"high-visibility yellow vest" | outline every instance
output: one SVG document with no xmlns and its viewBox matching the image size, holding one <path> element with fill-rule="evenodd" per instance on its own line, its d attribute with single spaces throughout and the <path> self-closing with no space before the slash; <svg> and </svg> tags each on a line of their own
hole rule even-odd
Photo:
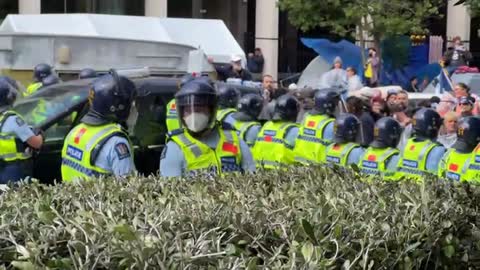
<svg viewBox="0 0 480 270">
<path fill-rule="evenodd" d="M 415 138 L 410 138 L 402 152 L 394 178 L 397 180 L 401 179 L 402 177 L 409 178 L 413 179 L 417 181 L 422 181 L 424 177 L 430 174 L 427 170 L 426 166 L 426 162 L 429 154 L 434 147 L 438 146 L 438 144 L 430 140 L 420 141 L 415 141 Z"/>
<path fill-rule="evenodd" d="M 181 122 L 178 116 L 177 110 L 176 107 L 176 103 L 175 99 L 173 99 L 167 104 L 166 113 L 166 124 L 168 133 L 172 133 L 172 131 L 177 130 L 181 128 Z"/>
<path fill-rule="evenodd" d="M 468 163 L 468 167 L 466 172 L 464 176 L 465 181 L 476 184 L 480 184 L 480 145 L 478 145 L 470 155 Z"/>
<path fill-rule="evenodd" d="M 251 147 L 254 145 L 254 142 L 248 142 L 245 137 L 247 133 L 250 129 L 251 128 L 255 126 L 261 127 L 261 125 L 259 122 L 251 121 L 235 121 L 233 128 L 239 133 L 239 137 L 243 140 Z"/>
<path fill-rule="evenodd" d="M 359 144 L 351 142 L 347 143 L 341 144 L 334 143 L 330 144 L 326 149 L 326 153 L 324 162 L 337 165 L 343 167 L 347 167 L 348 163 L 348 158 L 353 149 L 361 147 Z"/>
<path fill-rule="evenodd" d="M 362 173 L 372 177 L 379 176 L 385 180 L 392 180 L 395 173 L 395 171 L 388 171 L 386 162 L 395 155 L 399 154 L 399 150 L 395 148 L 389 148 L 391 147 L 384 148 L 380 148 L 368 147 L 363 156 L 361 161 L 359 162 L 358 166 Z"/>
<path fill-rule="evenodd" d="M 223 122 L 228 115 L 236 112 L 236 110 L 232 108 L 224 108 L 226 109 L 221 109 L 217 111 L 217 116 L 216 114 L 217 121 L 222 122 Z"/>
<path fill-rule="evenodd" d="M 43 84 L 40 82 L 35 82 L 37 83 L 33 83 L 28 86 L 25 93 L 24 92 L 24 97 L 29 96 L 36 92 L 37 90 L 41 88 Z"/>
<path fill-rule="evenodd" d="M 287 122 L 280 122 L 268 121 L 260 131 L 252 151 L 253 156 L 258 166 L 268 169 L 274 169 L 279 168 L 283 165 L 291 165 L 295 164 L 293 149 L 295 147 L 288 144 L 285 139 L 286 134 L 291 128 L 298 127 L 298 124 Z"/>
<path fill-rule="evenodd" d="M 13 162 L 21 160 L 26 160 L 31 158 L 31 154 L 25 152 L 24 143 L 19 140 L 14 133 L 6 133 L 0 132 L 0 160 L 7 162 Z M 11 116 L 16 116 L 21 118 L 22 117 L 13 111 L 6 111 L 1 113 L 0 118 L 0 131 L 5 123 L 5 121 Z"/>
<path fill-rule="evenodd" d="M 463 181 L 461 182 L 467 181 L 467 177 L 468 177 L 467 173 L 470 163 L 470 159 L 473 157 L 471 153 L 458 153 L 455 149 L 451 148 L 445 153 L 439 166 L 439 177 L 443 177 L 453 181 Z M 468 180 L 473 180 L 472 178 Z"/>
<path fill-rule="evenodd" d="M 220 137 L 217 145 L 215 149 L 212 149 L 206 144 L 193 137 L 184 129 L 180 132 L 172 136 L 171 139 L 179 146 L 183 153 L 186 163 L 187 174 L 191 175 L 195 175 L 199 173 L 204 173 L 221 174 L 231 172 L 238 172 L 242 171 L 241 163 L 242 157 L 239 139 L 236 133 L 231 130 L 223 130 L 217 127 L 215 132 L 218 132 Z"/>
<path fill-rule="evenodd" d="M 88 180 L 89 178 L 113 174 L 111 172 L 95 166 L 95 157 L 101 149 L 102 146 L 113 136 L 121 136 L 128 139 L 128 136 L 118 124 L 110 124 L 99 126 L 92 126 L 81 123 L 71 130 L 65 139 L 62 151 L 62 161 L 61 170 L 63 182 L 69 182 L 76 180 Z M 132 149 L 130 142 L 130 148 Z"/>
<path fill-rule="evenodd" d="M 327 146 L 332 142 L 328 141 L 323 138 L 323 132 L 327 125 L 334 121 L 334 119 L 326 115 L 307 115 L 304 119 L 297 138 L 295 144 L 294 153 L 296 161 L 306 164 L 319 163 L 325 160 L 325 155 Z"/>
</svg>

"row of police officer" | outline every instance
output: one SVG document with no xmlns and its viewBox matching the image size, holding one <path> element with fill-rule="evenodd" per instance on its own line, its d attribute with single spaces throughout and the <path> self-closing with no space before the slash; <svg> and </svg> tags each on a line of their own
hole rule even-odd
<svg viewBox="0 0 480 270">
<path fill-rule="evenodd" d="M 429 174 L 440 174 L 456 180 L 472 181 L 478 178 L 476 172 L 480 158 L 476 156 L 480 135 L 480 119 L 471 117 L 464 119 L 460 125 L 458 143 L 444 155 L 445 149 L 435 141 L 441 121 L 440 117 L 434 110 L 422 109 L 414 115 L 413 126 L 415 134 L 401 151 L 394 148 L 398 141 L 401 131 L 399 124 L 391 118 L 383 118 L 375 124 L 375 139 L 368 149 L 364 149 L 355 143 L 360 123 L 354 115 L 343 114 L 335 119 L 334 113 L 339 97 L 334 91 L 318 91 L 315 95 L 315 109 L 306 115 L 300 126 L 295 123 L 299 108 L 297 100 L 288 94 L 278 99 L 272 120 L 261 126 L 256 120 L 262 105 L 262 99 L 254 95 L 246 95 L 237 102 L 236 95 L 231 95 L 232 89 L 218 89 L 218 95 L 214 84 L 206 78 L 191 78 L 184 81 L 169 109 L 171 114 L 178 114 L 176 128 L 170 130 L 167 143 L 161 157 L 160 172 L 162 176 L 185 176 L 200 173 L 218 173 L 254 171 L 256 167 L 279 168 L 284 165 L 322 163 L 333 163 L 343 166 L 357 163 L 364 173 L 394 179 L 409 177 L 420 179 Z M 62 179 L 68 181 L 106 175 L 126 176 L 135 171 L 131 141 L 125 129 L 129 122 L 136 122 L 135 104 L 136 90 L 133 82 L 113 71 L 93 82 L 89 96 L 90 108 L 79 124 L 67 135 L 62 152 Z M 2 179 L 22 178 L 18 165 L 32 157 L 28 149 L 40 149 L 44 137 L 28 127 L 21 117 L 10 109 L 14 99 L 12 87 L 6 80 L 0 80 L 0 101 L 3 109 L 0 117 L 2 152 Z M 231 110 L 235 103 L 239 103 L 238 110 Z M 9 171 L 15 171 L 15 177 L 9 175 Z M 218 103 L 221 108 L 217 113 Z"/>
<path fill-rule="evenodd" d="M 394 118 L 386 117 L 377 121 L 374 130 L 374 140 L 366 149 L 356 143 L 361 123 L 353 114 L 342 114 L 335 118 L 336 107 L 339 101 L 338 92 L 326 90 L 316 92 L 314 100 L 315 104 L 314 109 L 306 115 L 300 124 L 294 123 L 299 110 L 298 103 L 294 97 L 287 95 L 280 97 L 275 107 L 273 119 L 262 126 L 256 121 L 262 106 L 262 98 L 252 93 L 241 97 L 236 89 L 224 85 L 217 89 L 218 106 L 217 121 L 228 130 L 234 130 L 239 137 L 241 152 L 245 155 L 246 151 L 243 141 L 250 147 L 257 166 L 269 169 L 278 169 L 285 165 L 302 164 L 306 165 L 313 164 L 329 163 L 347 167 L 353 164 L 357 165 L 365 175 L 380 176 L 387 180 L 395 180 L 406 178 L 421 180 L 429 175 L 439 175 L 453 180 L 470 181 L 480 180 L 476 173 L 480 166 L 480 147 L 476 148 L 480 141 L 480 118 L 470 117 L 462 119 L 458 131 L 458 139 L 455 145 L 448 151 L 440 144 L 436 140 L 442 119 L 433 109 L 419 109 L 413 118 L 413 127 L 414 133 L 407 143 L 404 149 L 395 149 L 403 131 L 400 125 Z M 185 134 L 192 134 L 191 126 L 183 111 L 185 107 L 177 107 L 180 111 L 180 118 L 171 117 L 174 129 L 170 129 L 172 138 L 162 156 L 160 171 L 163 176 L 181 176 L 196 170 L 185 165 L 187 153 L 204 142 L 203 136 L 193 133 L 191 140 L 179 140 L 176 133 Z M 215 104 L 211 102 L 212 109 L 208 115 L 198 117 L 212 125 Z M 177 95 L 177 102 L 183 94 L 183 88 Z M 175 115 L 176 111 L 169 107 L 170 116 Z M 202 161 L 198 158 L 196 167 L 209 167 L 199 165 Z M 220 144 L 210 144 L 212 150 Z M 188 147 L 180 147 L 187 142 Z"/>
</svg>

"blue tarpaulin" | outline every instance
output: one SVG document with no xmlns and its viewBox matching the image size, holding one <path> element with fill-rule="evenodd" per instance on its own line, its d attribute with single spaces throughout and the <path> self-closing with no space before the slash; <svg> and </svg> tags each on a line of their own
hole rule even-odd
<svg viewBox="0 0 480 270">
<path fill-rule="evenodd" d="M 406 50 L 405 56 L 408 57 L 408 61 L 404 61 L 400 67 L 397 60 L 387 56 L 382 59 L 382 67 L 380 76 L 381 84 L 386 85 L 399 85 L 404 87 L 408 86 L 411 78 L 416 76 L 420 83 L 426 77 L 431 80 L 440 73 L 441 67 L 437 64 L 428 64 L 428 45 L 424 44 L 423 45 L 411 46 L 407 37 L 400 37 L 395 40 L 401 39 L 405 46 L 401 49 Z M 353 43 L 346 40 L 342 40 L 338 42 L 333 42 L 326 39 L 321 39 L 301 38 L 302 43 L 316 52 L 329 63 L 333 63 L 335 57 L 340 56 L 344 62 L 344 67 L 351 66 L 356 68 L 359 75 L 363 75 L 363 67 L 361 55 L 361 48 Z M 383 45 L 388 46 L 389 42 L 384 42 Z"/>
</svg>

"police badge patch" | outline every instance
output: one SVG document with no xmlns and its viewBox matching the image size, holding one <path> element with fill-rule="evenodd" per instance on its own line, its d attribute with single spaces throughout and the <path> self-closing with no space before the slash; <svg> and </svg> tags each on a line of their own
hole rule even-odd
<svg viewBox="0 0 480 270">
<path fill-rule="evenodd" d="M 115 150 L 118 156 L 119 160 L 121 160 L 130 157 L 130 154 L 128 146 L 124 143 L 119 143 L 115 146 Z"/>
</svg>

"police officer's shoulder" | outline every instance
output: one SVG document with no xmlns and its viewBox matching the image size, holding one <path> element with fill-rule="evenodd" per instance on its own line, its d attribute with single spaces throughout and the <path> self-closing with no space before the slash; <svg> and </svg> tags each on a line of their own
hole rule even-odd
<svg viewBox="0 0 480 270">
<path fill-rule="evenodd" d="M 131 155 L 130 150 L 131 152 L 128 136 L 125 132 L 119 131 L 120 132 L 115 132 L 108 136 L 102 140 L 96 145 L 92 151 L 90 160 L 92 164 L 94 163 L 102 150 L 107 145 L 111 146 L 116 153 L 119 159 L 123 159 Z M 105 149 L 108 151 L 111 149 Z"/>
</svg>

